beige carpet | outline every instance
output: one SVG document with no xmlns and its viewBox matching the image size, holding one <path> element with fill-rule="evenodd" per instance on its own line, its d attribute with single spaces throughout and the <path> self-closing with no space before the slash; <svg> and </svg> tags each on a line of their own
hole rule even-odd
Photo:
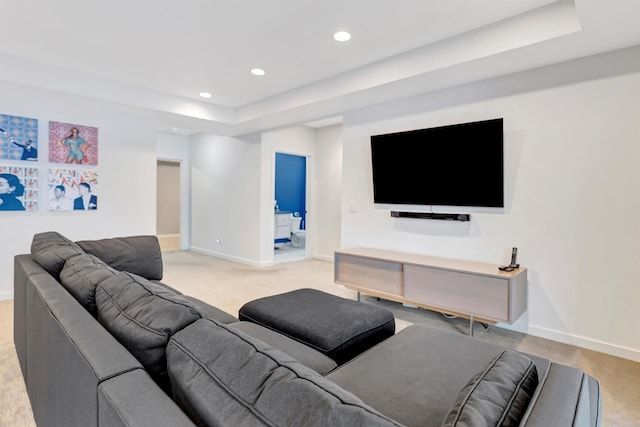
<svg viewBox="0 0 640 427">
<path fill-rule="evenodd" d="M 34 421 L 29 400 L 26 391 L 19 365 L 13 342 L 13 301 L 2 301 L 0 304 L 0 426 L 7 427 L 31 427 L 36 425 Z"/>
<path fill-rule="evenodd" d="M 165 275 L 163 281 L 185 293 L 195 296 L 236 316 L 240 307 L 246 302 L 256 298 L 284 292 L 302 287 L 314 288 L 345 297 L 355 299 L 355 293 L 333 283 L 333 263 L 315 260 L 279 264 L 266 268 L 255 268 L 234 263 L 191 252 L 175 251 L 164 253 Z M 477 323 L 474 330 L 476 338 L 500 344 L 569 365 L 579 367 L 600 380 L 602 389 L 604 411 L 603 427 L 640 427 L 640 364 L 627 360 L 494 327 L 485 328 Z M 33 426 L 34 424 L 12 341 L 12 301 L 0 302 L 0 426 Z M 446 319 L 440 314 L 424 310 L 405 307 L 399 304 L 365 297 L 364 302 L 382 305 L 392 310 L 396 317 L 398 330 L 414 323 L 429 325 L 463 333 L 468 331 L 468 321 L 461 319 Z"/>
</svg>

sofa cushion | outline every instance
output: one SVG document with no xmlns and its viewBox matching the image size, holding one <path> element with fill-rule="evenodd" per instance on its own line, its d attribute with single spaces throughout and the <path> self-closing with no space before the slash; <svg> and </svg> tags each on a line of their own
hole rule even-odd
<svg viewBox="0 0 640 427">
<path fill-rule="evenodd" d="M 131 273 L 120 272 L 97 285 L 95 293 L 99 322 L 136 357 L 155 381 L 166 391 L 170 391 L 166 368 L 166 346 L 171 335 L 195 321 L 203 317 L 198 306 L 193 303 L 163 287 Z"/>
<path fill-rule="evenodd" d="M 501 426 L 507 427 L 518 426 L 525 412 L 538 384 L 538 377 L 536 367 L 533 361 L 524 356 L 510 350 L 506 350 L 499 355 L 485 368 L 471 379 L 461 392 L 456 402 L 447 415 L 442 425 L 446 427 Z"/>
<path fill-rule="evenodd" d="M 73 256 L 85 253 L 80 246 L 58 233 L 53 231 L 35 234 L 32 241 L 31 248 L 31 254 L 37 263 L 45 269 L 50 274 L 58 280 L 61 271 L 67 259 Z"/>
<path fill-rule="evenodd" d="M 312 348 L 288 337 L 272 330 L 251 322 L 241 321 L 227 324 L 229 328 L 241 332 L 259 340 L 272 347 L 283 352 L 297 361 L 319 373 L 324 376 L 335 369 L 337 365 L 334 361 L 323 354 Z"/>
<path fill-rule="evenodd" d="M 396 422 L 385 417 L 363 403 L 358 398 L 334 384 L 314 371 L 302 365 L 283 353 L 268 346 L 262 342 L 207 318 L 197 321 L 172 337 L 167 348 L 168 369 L 175 400 L 197 425 L 202 425 L 339 426 L 400 426 Z"/>
<path fill-rule="evenodd" d="M 95 240 L 80 241 L 76 242 L 85 252 L 96 256 L 116 270 L 129 272 L 143 277 L 150 280 L 161 280 L 163 273 L 162 255 L 157 237 L 152 235 L 147 235 L 143 236 L 134 236 Z"/>
<path fill-rule="evenodd" d="M 95 290 L 97 285 L 103 281 L 114 276 L 118 272 L 107 265 L 95 256 L 88 254 L 81 254 L 69 258 L 65 263 L 60 275 L 60 282 L 76 299 L 86 309 L 95 317 L 97 317 L 97 311 L 95 299 Z"/>
<path fill-rule="evenodd" d="M 192 302 L 199 307 L 200 311 L 204 318 L 208 318 L 213 319 L 221 323 L 229 324 L 230 323 L 238 322 L 238 319 L 224 311 L 205 302 L 197 298 L 193 297 L 189 295 L 181 295 L 186 299 Z"/>
<path fill-rule="evenodd" d="M 172 291 L 177 294 L 181 295 L 185 295 L 182 292 L 175 288 L 169 285 L 158 280 L 153 279 L 149 279 L 152 280 L 150 281 L 157 284 L 163 287 Z"/>
</svg>

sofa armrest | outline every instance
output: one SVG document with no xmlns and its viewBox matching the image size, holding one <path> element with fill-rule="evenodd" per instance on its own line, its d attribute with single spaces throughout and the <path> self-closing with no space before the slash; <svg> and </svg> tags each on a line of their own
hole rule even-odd
<svg viewBox="0 0 640 427">
<path fill-rule="evenodd" d="M 191 427 L 196 426 L 179 407 L 158 387 L 144 370 L 137 369 L 109 379 L 101 383 L 98 388 L 98 425 L 132 427 L 154 427 L 161 426 L 184 427 Z"/>
<path fill-rule="evenodd" d="M 26 348 L 27 326 L 26 309 L 27 305 L 26 296 L 27 281 L 31 277 L 39 274 L 45 276 L 50 276 L 40 265 L 35 262 L 31 255 L 23 254 L 14 256 L 14 308 L 13 312 L 14 316 L 14 342 L 23 377 L 26 379 Z"/>
<path fill-rule="evenodd" d="M 127 351 L 50 275 L 36 274 L 27 278 L 26 295 L 26 375 L 25 382 L 36 422 L 40 425 L 57 426 L 97 426 L 98 413 L 97 402 L 97 387 L 101 381 L 141 367 L 140 363 Z"/>
<path fill-rule="evenodd" d="M 520 425 L 530 427 L 543 427 L 552 425 L 559 427 L 597 427 L 601 425 L 602 411 L 602 403 L 599 384 L 597 380 L 578 369 L 560 364 L 551 363 L 546 375 L 540 380 L 540 384 L 531 400 L 529 407 L 522 420 Z"/>
</svg>

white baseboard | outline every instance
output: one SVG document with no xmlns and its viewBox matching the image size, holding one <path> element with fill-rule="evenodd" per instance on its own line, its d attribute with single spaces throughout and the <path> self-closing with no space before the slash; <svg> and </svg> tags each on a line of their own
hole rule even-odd
<svg viewBox="0 0 640 427">
<path fill-rule="evenodd" d="M 533 325 L 529 325 L 529 334 L 540 337 L 596 351 L 631 360 L 636 362 L 640 362 L 640 350 L 617 345 L 563 332 Z"/>
<path fill-rule="evenodd" d="M 273 266 L 275 263 L 267 261 L 259 262 L 243 258 L 232 256 L 225 254 L 205 249 L 192 246 L 189 250 L 211 256 L 239 263 L 256 267 L 264 267 Z M 313 254 L 312 258 L 330 262 L 334 261 L 333 255 L 325 255 Z"/>
<path fill-rule="evenodd" d="M 232 256 L 227 254 L 220 253 L 192 246 L 189 250 L 207 255 L 235 262 L 246 265 L 257 267 L 263 267 L 273 265 L 273 263 L 265 262 L 259 262 L 239 257 Z"/>
<path fill-rule="evenodd" d="M 0 301 L 10 300 L 14 299 L 14 293 L 12 292 L 6 292 L 4 293 L 0 293 Z"/>
</svg>

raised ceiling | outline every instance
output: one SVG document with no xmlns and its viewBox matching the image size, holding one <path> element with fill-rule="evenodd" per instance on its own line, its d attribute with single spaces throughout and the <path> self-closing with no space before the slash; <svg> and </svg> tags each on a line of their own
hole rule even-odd
<svg viewBox="0 0 640 427">
<path fill-rule="evenodd" d="M 445 1 L 391 0 L 96 0 L 3 0 L 0 4 L 0 79 L 91 97 L 149 111 L 158 119 L 158 129 L 180 133 L 213 132 L 234 135 L 293 123 L 318 122 L 356 108 L 612 50 L 640 44 L 640 0 L 449 0 Z M 338 30 L 351 32 L 351 40 L 340 44 L 331 37 Z M 266 75 L 258 78 L 249 72 L 254 67 L 266 69 Z M 197 94 L 209 91 L 213 96 L 205 101 Z"/>
</svg>

